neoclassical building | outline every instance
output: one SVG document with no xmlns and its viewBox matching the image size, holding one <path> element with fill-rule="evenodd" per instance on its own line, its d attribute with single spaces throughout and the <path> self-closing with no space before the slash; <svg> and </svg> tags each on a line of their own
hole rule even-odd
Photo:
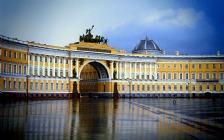
<svg viewBox="0 0 224 140">
<path fill-rule="evenodd" d="M 95 42 L 82 39 L 80 42 L 72 43 L 65 47 L 55 46 L 20 40 L 3 36 L 0 36 L 0 90 L 2 95 L 18 97 L 25 97 L 26 95 L 31 98 L 35 98 L 58 97 L 58 98 L 67 97 L 73 92 L 74 82 L 76 82 L 78 92 L 83 96 L 91 93 L 96 96 L 113 97 L 114 88 L 114 84 L 117 83 L 117 87 L 120 97 L 172 97 L 173 93 L 180 97 L 203 97 L 206 93 L 210 93 L 222 96 L 224 92 L 224 55 L 219 53 L 212 55 L 182 55 L 177 51 L 172 55 L 168 55 L 152 40 L 147 37 L 139 42 L 133 49 L 132 53 L 127 53 L 123 50 L 118 50 L 109 46 L 105 43 Z"/>
</svg>

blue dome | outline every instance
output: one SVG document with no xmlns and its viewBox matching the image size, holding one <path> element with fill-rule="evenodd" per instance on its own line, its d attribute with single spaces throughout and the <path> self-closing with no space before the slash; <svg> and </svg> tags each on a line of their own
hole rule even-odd
<svg viewBox="0 0 224 140">
<path fill-rule="evenodd" d="M 136 46 L 132 52 L 133 53 L 137 53 L 144 54 L 142 53 L 155 54 L 161 54 L 162 52 L 162 51 L 156 43 L 152 40 L 148 39 L 147 35 L 145 39 L 140 41 L 140 43 L 136 45 Z"/>
</svg>

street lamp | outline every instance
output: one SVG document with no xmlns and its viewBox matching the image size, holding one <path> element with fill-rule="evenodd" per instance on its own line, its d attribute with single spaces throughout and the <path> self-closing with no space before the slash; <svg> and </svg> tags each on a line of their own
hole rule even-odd
<svg viewBox="0 0 224 140">
<path fill-rule="evenodd" d="M 129 84 L 129 98 L 131 98 L 131 86 L 132 80 L 131 79 L 127 79 L 127 80 Z"/>
</svg>

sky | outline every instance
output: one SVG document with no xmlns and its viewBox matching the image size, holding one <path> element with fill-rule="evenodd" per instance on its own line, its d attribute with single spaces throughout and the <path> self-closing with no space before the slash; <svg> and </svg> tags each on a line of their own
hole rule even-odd
<svg viewBox="0 0 224 140">
<path fill-rule="evenodd" d="M 217 54 L 217 51 L 224 55 L 224 1 L 222 0 L 0 0 L 0 35 L 2 35 L 26 41 L 33 41 L 44 44 L 60 46 L 64 47 L 72 43 L 79 41 L 79 35 L 85 34 L 86 30 L 94 25 L 92 32 L 93 35 L 101 35 L 108 39 L 108 45 L 127 52 L 131 53 L 134 48 L 141 40 L 146 38 L 146 36 L 151 39 L 163 50 L 168 54 L 175 54 L 175 51 L 179 51 L 180 54 L 195 55 L 206 55 Z"/>
</svg>

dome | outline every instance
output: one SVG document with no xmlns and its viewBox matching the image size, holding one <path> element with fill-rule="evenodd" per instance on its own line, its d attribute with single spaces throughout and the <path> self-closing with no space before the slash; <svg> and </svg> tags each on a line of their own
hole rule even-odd
<svg viewBox="0 0 224 140">
<path fill-rule="evenodd" d="M 140 43 L 136 45 L 136 46 L 132 52 L 133 53 L 137 53 L 144 54 L 142 53 L 155 54 L 162 54 L 162 51 L 156 43 L 152 40 L 148 39 L 147 35 L 145 39 L 140 41 Z"/>
</svg>

